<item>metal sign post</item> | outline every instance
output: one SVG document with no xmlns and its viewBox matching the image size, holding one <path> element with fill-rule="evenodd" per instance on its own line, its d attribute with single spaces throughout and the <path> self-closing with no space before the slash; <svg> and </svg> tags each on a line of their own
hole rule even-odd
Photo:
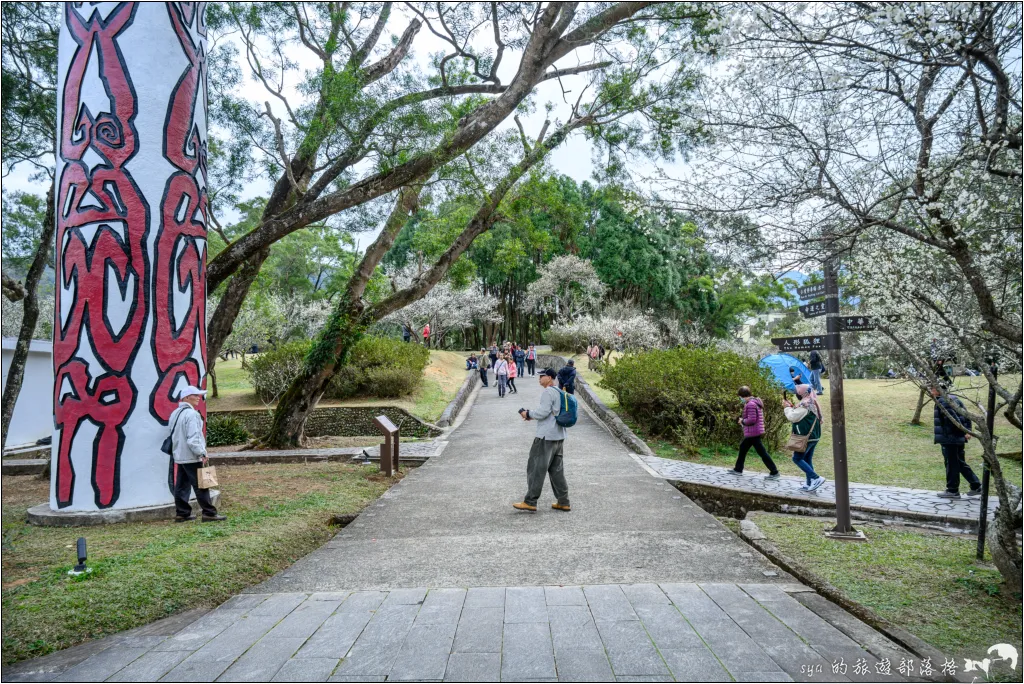
<svg viewBox="0 0 1024 684">
<path fill-rule="evenodd" d="M 842 540 L 866 540 L 865 534 L 853 528 L 850 509 L 845 417 L 842 351 L 839 314 L 839 294 L 836 279 L 836 266 L 833 257 L 824 262 L 825 289 L 827 313 L 827 336 L 829 343 L 829 390 L 831 414 L 837 525 L 825 536 Z"/>
</svg>

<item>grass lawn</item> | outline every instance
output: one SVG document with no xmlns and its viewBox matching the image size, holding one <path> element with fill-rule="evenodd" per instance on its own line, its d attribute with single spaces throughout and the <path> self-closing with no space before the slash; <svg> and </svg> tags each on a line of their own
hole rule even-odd
<svg viewBox="0 0 1024 684">
<path fill-rule="evenodd" d="M 88 640 L 139 626 L 190 608 L 216 605 L 245 588 L 266 579 L 324 543 L 338 530 L 330 525 L 332 515 L 357 512 L 385 492 L 392 482 L 378 473 L 376 466 L 327 463 L 236 466 L 219 470 L 222 495 L 220 509 L 230 518 L 221 524 L 159 522 L 123 524 L 78 529 L 34 527 L 24 523 L 26 507 L 46 501 L 50 485 L 31 476 L 2 477 L 2 655 L 4 663 L 40 656 Z M 90 573 L 73 579 L 66 574 L 75 562 L 75 541 L 80 536 L 87 537 Z"/>
<path fill-rule="evenodd" d="M 932 404 L 927 404 L 922 413 L 922 425 L 910 425 L 918 398 L 918 389 L 910 383 L 885 380 L 854 380 L 845 380 L 846 429 L 850 480 L 856 482 L 939 490 L 945 489 L 945 476 L 940 448 L 933 443 Z M 733 467 L 737 455 L 736 444 L 703 449 L 697 454 L 688 453 L 668 441 L 645 435 L 627 415 L 621 415 L 626 423 L 646 441 L 659 456 L 720 466 Z M 817 472 L 828 479 L 833 477 L 832 449 L 828 381 L 822 380 L 827 392 L 818 399 L 823 410 L 824 428 L 822 438 L 816 450 L 814 464 Z M 1021 452 L 1023 435 L 1000 414 L 996 418 L 996 434 L 1001 437 L 998 449 L 1000 453 Z M 600 374 L 587 370 L 586 356 L 575 356 L 578 371 L 610 408 L 618 409 L 617 401 L 611 392 L 599 386 Z M 988 392 L 983 378 L 959 377 L 956 384 L 966 396 L 984 399 Z M 1019 486 L 1023 483 L 1021 461 L 1001 459 L 1004 475 Z M 981 447 L 972 441 L 966 448 L 967 460 L 980 478 L 982 472 Z M 801 475 L 788 453 L 779 453 L 772 456 L 784 474 Z M 748 455 L 746 469 L 764 469 L 760 460 L 752 450 Z"/>
<path fill-rule="evenodd" d="M 751 518 L 779 550 L 837 588 L 853 600 L 928 642 L 962 666 L 964 658 L 982 660 L 991 645 L 1008 642 L 1022 652 L 1022 606 L 1019 592 L 1015 597 L 1001 583 L 1000 575 L 989 562 L 981 563 L 975 560 L 976 542 L 973 538 L 924 533 L 903 528 L 863 527 L 869 539 L 867 543 L 838 542 L 823 538 L 822 531 L 834 525 L 834 520 L 762 513 L 754 513 Z M 1002 675 L 1013 675 L 1006 667 Z"/>
<path fill-rule="evenodd" d="M 369 398 L 355 398 L 342 401 L 327 400 L 320 402 L 319 406 L 397 406 L 428 422 L 436 421 L 457 392 L 466 376 L 465 361 L 470 352 L 430 350 L 430 364 L 424 370 L 423 380 L 418 389 L 408 396 L 391 399 Z M 252 390 L 246 371 L 241 366 L 241 358 L 217 361 L 218 397 L 209 399 L 209 408 L 214 411 L 265 408 L 265 404 L 258 399 Z"/>
</svg>

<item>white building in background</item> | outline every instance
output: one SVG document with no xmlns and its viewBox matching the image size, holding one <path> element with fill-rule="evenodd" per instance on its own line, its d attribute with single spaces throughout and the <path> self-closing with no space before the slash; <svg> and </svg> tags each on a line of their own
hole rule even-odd
<svg viewBox="0 0 1024 684">
<path fill-rule="evenodd" d="M 9 429 L 6 446 L 7 449 L 36 444 L 41 439 L 52 437 L 53 430 L 53 375 L 52 342 L 42 340 L 33 340 L 30 345 L 22 386 L 17 400 Z M 2 342 L 2 357 L 3 387 L 6 388 L 7 376 L 17 339 L 12 337 L 3 337 Z"/>
<path fill-rule="evenodd" d="M 746 319 L 737 331 L 736 338 L 747 341 L 754 337 L 760 337 L 763 330 L 770 329 L 775 325 L 784 319 L 790 314 L 783 312 L 767 312 L 769 313 L 759 314 Z"/>
</svg>

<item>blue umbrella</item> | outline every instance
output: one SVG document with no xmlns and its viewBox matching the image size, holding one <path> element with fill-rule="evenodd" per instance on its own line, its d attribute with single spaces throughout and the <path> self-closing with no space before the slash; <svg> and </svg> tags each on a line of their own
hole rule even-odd
<svg viewBox="0 0 1024 684">
<path fill-rule="evenodd" d="M 804 363 L 797 358 L 788 354 L 774 354 L 765 357 L 758 362 L 760 366 L 771 370 L 777 381 L 781 386 L 790 392 L 795 392 L 795 386 L 789 368 L 795 368 L 803 379 L 810 384 L 810 371 Z"/>
</svg>

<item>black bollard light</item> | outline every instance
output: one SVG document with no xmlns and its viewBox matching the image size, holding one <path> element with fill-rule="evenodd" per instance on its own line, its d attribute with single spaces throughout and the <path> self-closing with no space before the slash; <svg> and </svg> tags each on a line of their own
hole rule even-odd
<svg viewBox="0 0 1024 684">
<path fill-rule="evenodd" d="M 86 567 L 87 555 L 87 549 L 85 537 L 80 537 L 77 541 L 77 555 L 78 563 L 72 570 L 68 571 L 68 575 L 76 576 L 90 572 L 91 572 L 91 569 Z"/>
</svg>

